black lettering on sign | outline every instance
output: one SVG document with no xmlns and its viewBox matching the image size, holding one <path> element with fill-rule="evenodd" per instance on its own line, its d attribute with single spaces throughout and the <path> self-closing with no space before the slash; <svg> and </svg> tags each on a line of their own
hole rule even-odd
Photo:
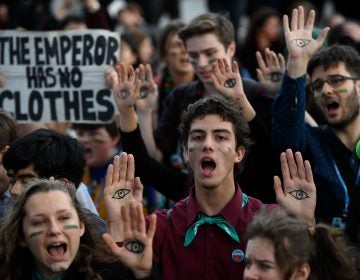
<svg viewBox="0 0 360 280">
<path fill-rule="evenodd" d="M 98 65 L 102 65 L 105 59 L 106 49 L 106 40 L 104 36 L 100 36 L 96 39 L 95 50 L 95 55 L 94 53 L 95 60 L 95 64 Z"/>
<path fill-rule="evenodd" d="M 74 66 L 78 66 L 81 65 L 81 59 L 80 54 L 81 56 L 81 49 L 79 46 L 81 42 L 82 38 L 80 35 L 76 35 L 72 37 L 72 63 Z"/>
<path fill-rule="evenodd" d="M 60 36 L 60 55 L 61 53 L 60 60 L 60 64 L 65 65 L 66 63 L 66 54 L 70 51 L 71 47 L 71 42 L 70 38 L 65 35 L 61 35 L 63 36 Z"/>
<path fill-rule="evenodd" d="M 56 99 L 61 99 L 62 96 L 61 91 L 45 91 L 44 94 L 44 99 L 49 99 L 50 109 L 50 117 L 52 121 L 57 121 L 58 119 L 57 113 L 56 110 Z"/>
<path fill-rule="evenodd" d="M 30 120 L 34 121 L 38 121 L 41 119 L 43 112 L 43 100 L 41 95 L 40 92 L 34 90 L 30 93 L 28 103 L 28 109 Z"/>
<path fill-rule="evenodd" d="M 48 38 L 44 38 L 44 46 L 46 57 L 46 64 L 50 64 L 52 58 L 55 58 L 56 65 L 60 63 L 60 60 L 58 48 L 58 41 L 57 37 L 54 37 L 52 43 L 50 42 Z"/>
<path fill-rule="evenodd" d="M 15 103 L 15 116 L 16 120 L 21 121 L 25 120 L 24 121 L 28 120 L 27 114 L 21 112 L 21 104 L 20 93 L 21 92 L 17 91 L 15 93 L 14 91 Z"/>
<path fill-rule="evenodd" d="M 80 109 L 79 100 L 79 92 L 77 91 L 70 92 L 69 91 L 65 91 L 63 92 L 64 104 L 65 120 L 70 120 L 72 119 L 71 116 L 73 112 L 73 120 L 79 121 L 80 119 L 80 112 L 79 107 Z"/>
<path fill-rule="evenodd" d="M 36 65 L 44 65 L 44 60 L 43 53 L 44 55 L 44 50 L 42 46 L 42 37 L 34 37 L 34 41 L 35 55 L 35 61 Z"/>
<path fill-rule="evenodd" d="M 115 65 L 117 62 L 117 55 L 119 47 L 118 42 L 115 38 L 111 37 L 108 37 L 109 41 L 107 45 L 108 47 L 107 53 L 107 57 L 106 64 L 109 65 Z"/>
<path fill-rule="evenodd" d="M 98 104 L 103 106 L 107 109 L 104 111 L 100 111 L 98 114 L 98 119 L 101 121 L 105 122 L 110 121 L 112 117 L 114 114 L 114 107 L 111 101 L 112 94 L 110 90 L 106 89 L 102 89 L 104 90 L 101 90 L 97 93 L 96 100 Z"/>
<path fill-rule="evenodd" d="M 92 36 L 88 34 L 87 34 L 85 35 L 84 36 L 84 42 L 83 53 L 82 64 L 85 65 L 92 65 L 93 63 L 93 57 L 90 51 L 92 48 L 94 44 L 94 40 Z"/>
<path fill-rule="evenodd" d="M 95 112 L 92 112 L 89 110 L 94 109 L 94 102 L 93 104 L 94 98 L 94 94 L 92 90 L 84 90 L 82 91 L 81 92 L 81 98 L 82 110 L 83 120 L 86 121 L 92 121 L 96 120 L 96 116 Z"/>
</svg>

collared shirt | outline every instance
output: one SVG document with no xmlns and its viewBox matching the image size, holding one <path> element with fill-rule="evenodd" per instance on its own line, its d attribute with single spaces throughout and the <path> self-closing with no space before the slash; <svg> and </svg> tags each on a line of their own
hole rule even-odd
<svg viewBox="0 0 360 280">
<path fill-rule="evenodd" d="M 229 203 L 221 210 L 220 214 L 234 227 L 240 238 L 240 244 L 233 240 L 231 237 L 218 227 L 214 225 L 204 225 L 200 227 L 196 236 L 192 242 L 187 248 L 183 245 L 187 229 L 195 220 L 197 215 L 201 210 L 194 196 L 194 188 L 191 192 L 189 197 L 176 203 L 172 209 L 171 213 L 171 217 L 168 217 L 167 210 L 161 210 L 155 211 L 157 218 L 157 226 L 153 245 L 155 262 L 158 263 L 163 279 L 194 279 L 198 280 L 203 279 L 241 279 L 245 267 L 243 255 L 245 254 L 246 242 L 244 238 L 245 231 L 252 219 L 255 212 L 265 205 L 259 200 L 249 197 L 248 204 L 242 209 L 242 191 L 237 185 L 235 194 Z"/>
</svg>

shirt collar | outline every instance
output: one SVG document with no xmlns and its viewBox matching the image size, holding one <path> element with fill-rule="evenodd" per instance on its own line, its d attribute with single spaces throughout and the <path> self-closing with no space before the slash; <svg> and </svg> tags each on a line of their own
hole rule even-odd
<svg viewBox="0 0 360 280">
<path fill-rule="evenodd" d="M 235 194 L 226 206 L 221 210 L 219 214 L 223 216 L 225 220 L 231 224 L 235 228 L 239 219 L 242 207 L 242 201 L 243 199 L 242 192 L 239 185 L 236 183 L 235 190 Z M 186 216 L 187 222 L 187 228 L 194 222 L 197 217 L 197 214 L 202 211 L 195 198 L 195 189 L 196 188 L 192 187 L 189 196 L 187 200 L 187 218 Z"/>
</svg>

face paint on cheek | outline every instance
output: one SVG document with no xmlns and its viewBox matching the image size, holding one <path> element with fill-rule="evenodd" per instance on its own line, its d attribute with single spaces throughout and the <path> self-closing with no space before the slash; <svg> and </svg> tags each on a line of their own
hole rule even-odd
<svg viewBox="0 0 360 280">
<path fill-rule="evenodd" d="M 29 235 L 29 238 L 33 238 L 38 236 L 44 233 L 44 231 L 36 231 L 38 232 L 34 232 Z"/>
<path fill-rule="evenodd" d="M 347 89 L 341 88 L 337 90 L 334 92 L 342 94 L 342 93 L 346 93 L 349 91 Z"/>
<path fill-rule="evenodd" d="M 73 229 L 77 229 L 80 228 L 76 225 L 65 225 L 64 228 L 66 230 Z"/>
</svg>

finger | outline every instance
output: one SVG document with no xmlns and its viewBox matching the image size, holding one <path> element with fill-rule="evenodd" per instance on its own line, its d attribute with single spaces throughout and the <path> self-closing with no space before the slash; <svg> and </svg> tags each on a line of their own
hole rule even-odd
<svg viewBox="0 0 360 280">
<path fill-rule="evenodd" d="M 223 59 L 223 61 L 224 69 L 225 73 L 231 73 L 230 66 L 226 60 L 227 59 Z"/>
<path fill-rule="evenodd" d="M 134 236 L 134 232 L 137 232 L 137 227 L 138 229 L 137 222 L 137 213 L 135 204 L 134 200 L 131 200 L 129 205 L 130 213 L 130 219 L 131 229 Z"/>
<path fill-rule="evenodd" d="M 293 9 L 292 13 L 291 24 L 291 31 L 295 31 L 297 30 L 298 20 L 298 11 L 297 9 Z"/>
<path fill-rule="evenodd" d="M 238 78 L 236 79 L 241 80 L 241 79 L 238 63 L 235 61 L 233 61 L 232 64 L 232 69 L 234 70 L 232 70 L 235 75 L 235 78 Z"/>
<path fill-rule="evenodd" d="M 134 188 L 133 192 L 134 200 L 138 202 L 142 202 L 143 196 L 143 186 L 139 177 L 136 177 L 135 180 L 134 184 Z"/>
<path fill-rule="evenodd" d="M 152 69 L 150 65 L 151 64 L 147 64 L 145 68 L 146 72 L 146 80 L 150 82 L 151 83 L 153 83 L 153 74 Z"/>
<path fill-rule="evenodd" d="M 223 59 L 218 59 L 217 61 L 220 72 L 224 75 L 226 72 L 225 64 Z"/>
<path fill-rule="evenodd" d="M 133 154 L 128 154 L 127 167 L 126 181 L 131 183 L 132 185 L 134 182 L 135 164 L 135 163 Z"/>
<path fill-rule="evenodd" d="M 287 163 L 288 163 L 290 175 L 292 179 L 296 178 L 300 177 L 299 176 L 293 153 L 291 149 L 287 149 L 286 152 Z"/>
<path fill-rule="evenodd" d="M 144 215 L 143 209 L 143 205 L 140 203 L 139 202 L 136 206 L 137 216 L 137 231 L 142 234 L 146 234 L 146 227 Z"/>
<path fill-rule="evenodd" d="M 146 75 L 145 68 L 143 64 L 140 64 L 138 70 L 139 68 L 139 77 L 142 82 L 146 81 Z"/>
<path fill-rule="evenodd" d="M 285 65 L 286 65 L 284 56 L 280 53 L 278 53 L 278 58 L 280 67 L 284 72 L 285 70 Z"/>
<path fill-rule="evenodd" d="M 261 83 L 262 82 L 266 79 L 265 78 L 262 71 L 258 68 L 256 69 L 258 81 Z"/>
<path fill-rule="evenodd" d="M 323 45 L 324 42 L 330 29 L 330 28 L 327 27 L 322 30 L 321 31 L 319 35 L 316 40 L 317 41 L 319 45 Z"/>
<path fill-rule="evenodd" d="M 269 52 L 270 57 L 271 57 L 270 59 L 272 63 L 272 65 L 278 68 L 280 68 L 280 64 L 277 56 L 275 52 L 274 51 L 270 51 L 272 52 Z"/>
<path fill-rule="evenodd" d="M 105 183 L 105 189 L 109 187 L 113 184 L 113 165 L 111 164 L 109 164 L 107 169 L 107 173 Z"/>
<path fill-rule="evenodd" d="M 133 86 L 135 79 L 136 76 L 135 71 L 132 65 L 130 65 L 128 70 L 129 74 L 128 73 L 129 77 L 129 81 Z"/>
<path fill-rule="evenodd" d="M 129 210 L 125 205 L 122 205 L 120 210 L 122 226 L 123 226 L 124 239 L 127 239 L 128 237 L 131 233 L 132 232 L 131 223 L 130 211 Z"/>
<path fill-rule="evenodd" d="M 286 153 L 284 152 L 282 152 L 280 156 L 280 160 L 282 175 L 283 179 L 286 180 L 290 179 L 290 175 L 288 163 L 286 157 Z"/>
<path fill-rule="evenodd" d="M 309 182 L 314 183 L 313 175 L 311 165 L 309 161 L 307 160 L 305 160 L 304 163 L 306 176 L 306 180 Z"/>
<path fill-rule="evenodd" d="M 147 238 L 148 237 L 150 241 L 152 241 L 155 233 L 156 227 L 157 216 L 154 214 L 153 213 L 150 217 L 150 222 L 147 234 Z"/>
<path fill-rule="evenodd" d="M 120 83 L 123 84 L 127 81 L 128 77 L 127 69 L 123 63 L 120 63 L 119 68 L 120 71 L 119 72 Z"/>
<path fill-rule="evenodd" d="M 302 156 L 300 152 L 296 152 L 295 154 L 295 158 L 297 167 L 297 171 L 300 179 L 306 179 L 306 176 L 304 162 Z"/>
<path fill-rule="evenodd" d="M 126 180 L 127 170 L 127 165 L 128 157 L 127 153 L 123 152 L 122 152 L 120 156 L 119 176 L 119 181 L 124 182 Z"/>
<path fill-rule="evenodd" d="M 298 9 L 298 29 L 304 29 L 304 10 L 302 6 L 299 6 Z"/>
<path fill-rule="evenodd" d="M 276 195 L 276 199 L 279 204 L 282 204 L 280 203 L 285 195 L 283 190 L 282 187 L 281 181 L 279 177 L 278 176 L 274 176 L 274 190 Z"/>
<path fill-rule="evenodd" d="M 313 10 L 311 10 L 308 16 L 305 28 L 307 30 L 312 30 L 314 25 L 315 19 L 315 11 Z"/>
<path fill-rule="evenodd" d="M 258 51 L 256 51 L 256 57 L 258 65 L 260 69 L 266 69 L 266 65 L 261 53 Z"/>
<path fill-rule="evenodd" d="M 113 239 L 110 234 L 105 233 L 102 235 L 104 242 L 109 249 L 110 249 L 113 254 L 117 255 L 119 248 L 115 241 Z"/>
<path fill-rule="evenodd" d="M 115 181 L 115 183 L 119 181 L 119 177 L 120 163 L 120 158 L 117 154 L 116 156 L 114 156 L 113 162 L 113 166 L 112 183 L 114 183 Z"/>
<path fill-rule="evenodd" d="M 287 15 L 283 15 L 283 28 L 285 37 L 287 37 L 290 32 L 289 23 L 289 17 Z"/>
</svg>

